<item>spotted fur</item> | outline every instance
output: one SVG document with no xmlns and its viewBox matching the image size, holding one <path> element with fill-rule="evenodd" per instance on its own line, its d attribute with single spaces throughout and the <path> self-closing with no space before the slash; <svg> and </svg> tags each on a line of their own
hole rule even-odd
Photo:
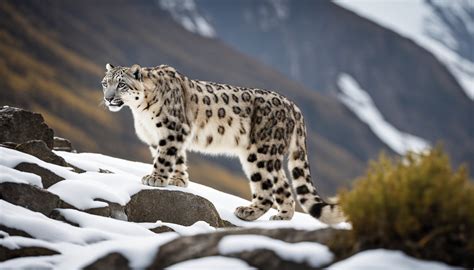
<svg viewBox="0 0 474 270">
<path fill-rule="evenodd" d="M 188 185 L 188 176 L 186 164 L 186 151 L 194 151 L 210 154 L 219 154 L 234 155 L 238 157 L 249 180 L 252 193 L 252 201 L 250 205 L 238 207 L 235 211 L 236 216 L 244 220 L 254 220 L 260 217 L 274 205 L 278 207 L 278 214 L 270 218 L 276 220 L 287 220 L 293 218 L 295 206 L 292 189 L 283 169 L 284 156 L 288 156 L 288 167 L 293 179 L 293 185 L 298 201 L 307 212 L 322 221 L 330 224 L 342 221 L 343 217 L 338 205 L 325 203 L 318 194 L 311 180 L 306 143 L 306 132 L 303 117 L 299 108 L 286 98 L 272 91 L 250 88 L 245 88 L 190 79 L 169 66 L 163 65 L 152 68 L 143 68 L 137 65 L 130 67 L 113 67 L 107 63 L 105 76 L 102 82 L 104 89 L 104 98 L 110 110 L 117 111 L 124 106 L 129 106 L 134 117 L 135 130 L 139 138 L 149 146 L 154 159 L 152 173 L 143 177 L 142 182 L 147 185 L 156 186 L 176 185 L 184 187 Z"/>
</svg>

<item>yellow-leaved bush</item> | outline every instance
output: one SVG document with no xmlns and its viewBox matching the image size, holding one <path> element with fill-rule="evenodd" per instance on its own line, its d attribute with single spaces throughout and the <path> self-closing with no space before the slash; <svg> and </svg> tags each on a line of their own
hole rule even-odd
<svg viewBox="0 0 474 270">
<path fill-rule="evenodd" d="M 378 160 L 371 162 L 365 175 L 356 180 L 352 191 L 343 191 L 340 195 L 340 202 L 343 209 L 353 227 L 353 237 L 360 249 L 379 248 L 400 249 L 413 256 L 421 258 L 440 260 L 453 265 L 469 267 L 474 266 L 474 185 L 469 179 L 467 169 L 463 166 L 456 170 L 452 170 L 448 156 L 439 145 L 428 153 L 424 154 L 418 154 L 410 153 L 401 158 L 392 159 L 382 154 Z"/>
</svg>

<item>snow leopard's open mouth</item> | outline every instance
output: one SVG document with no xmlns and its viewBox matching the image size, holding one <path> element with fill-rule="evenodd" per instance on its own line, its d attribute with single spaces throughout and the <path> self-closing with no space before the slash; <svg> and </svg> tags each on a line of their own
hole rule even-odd
<svg viewBox="0 0 474 270">
<path fill-rule="evenodd" d="M 109 109 L 109 110 L 114 112 L 119 111 L 122 107 L 124 103 L 122 100 L 117 100 L 115 99 L 110 102 L 107 102 L 107 106 Z"/>
<path fill-rule="evenodd" d="M 112 100 L 109 104 L 109 106 L 113 106 L 120 107 L 125 103 L 121 100 Z"/>
</svg>

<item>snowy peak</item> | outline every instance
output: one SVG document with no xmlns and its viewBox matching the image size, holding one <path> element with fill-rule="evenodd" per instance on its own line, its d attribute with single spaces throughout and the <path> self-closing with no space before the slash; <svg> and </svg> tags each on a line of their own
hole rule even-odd
<svg viewBox="0 0 474 270">
<path fill-rule="evenodd" d="M 205 37 L 212 38 L 216 37 L 216 32 L 212 26 L 205 17 L 201 15 L 198 9 L 194 0 L 159 0 L 158 4 L 161 9 L 168 11 L 172 18 L 188 31 L 198 34 Z"/>
<path fill-rule="evenodd" d="M 360 0 L 356 1 L 344 0 L 336 0 L 335 3 L 386 28 L 390 29 L 401 35 L 411 39 L 435 55 L 439 61 L 445 65 L 456 79 L 470 99 L 474 101 L 474 3 L 470 0 L 449 1 L 445 0 L 423 0 L 401 1 L 378 1 Z"/>
<path fill-rule="evenodd" d="M 247 23 L 252 23 L 258 27 L 261 31 L 266 32 L 277 27 L 281 27 L 284 23 L 290 16 L 290 8 L 288 0 L 268 0 L 264 1 L 258 1 L 249 6 L 246 6 L 243 11 L 243 15 L 244 19 Z"/>
</svg>

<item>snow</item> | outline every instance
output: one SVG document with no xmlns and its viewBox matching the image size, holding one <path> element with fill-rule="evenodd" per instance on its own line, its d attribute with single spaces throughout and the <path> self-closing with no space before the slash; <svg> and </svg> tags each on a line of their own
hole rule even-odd
<svg viewBox="0 0 474 270">
<path fill-rule="evenodd" d="M 216 35 L 216 31 L 208 21 L 200 14 L 194 1 L 195 0 L 161 0 L 158 2 L 161 9 L 168 11 L 174 20 L 179 23 L 187 30 L 193 33 L 195 33 L 208 38 L 214 38 Z"/>
<path fill-rule="evenodd" d="M 394 270 L 403 269 L 436 270 L 455 269 L 455 268 L 440 262 L 434 262 L 421 260 L 410 257 L 400 251 L 387 250 L 381 249 L 377 249 L 375 250 L 363 251 L 349 258 L 331 265 L 328 269 L 332 270 L 374 269 Z"/>
<path fill-rule="evenodd" d="M 210 233 L 216 231 L 216 228 L 215 228 L 211 226 L 206 222 L 202 221 L 198 221 L 195 223 L 189 226 L 185 226 L 177 224 L 159 221 L 158 222 L 152 223 L 138 223 L 145 228 L 151 229 L 163 226 L 166 226 L 172 229 L 180 235 L 185 236 L 193 235 L 197 234 L 206 233 Z"/>
<path fill-rule="evenodd" d="M 0 200 L 0 220 L 2 224 L 8 227 L 23 231 L 34 237 L 34 238 L 51 242 L 59 242 L 64 241 L 80 245 L 83 245 L 96 242 L 107 239 L 113 239 L 115 236 L 107 232 L 93 229 L 83 229 L 75 227 L 66 223 L 50 219 L 40 213 L 32 211 L 22 207 L 11 204 L 3 200 Z"/>
<path fill-rule="evenodd" d="M 204 221 L 198 221 L 192 225 L 186 226 L 160 221 L 145 223 L 138 223 L 98 216 L 72 209 L 56 209 L 66 221 L 78 225 L 74 226 L 68 223 L 49 218 L 42 214 L 10 203 L 0 199 L 0 225 L 22 231 L 33 237 L 11 236 L 0 230 L 0 246 L 10 249 L 18 249 L 24 247 L 41 247 L 59 252 L 55 255 L 23 257 L 0 262 L 0 269 L 11 268 L 34 268 L 81 269 L 102 257 L 112 253 L 122 254 L 129 262 L 129 267 L 141 269 L 149 266 L 162 245 L 182 236 L 213 232 L 217 230 Z M 35 163 L 65 178 L 66 179 L 50 187 L 48 191 L 55 192 L 64 200 L 79 208 L 95 207 L 104 205 L 96 199 L 106 200 L 124 205 L 139 190 L 152 188 L 140 184 L 140 178 L 151 169 L 150 165 L 105 156 L 101 154 L 56 152 L 70 163 L 89 171 L 78 174 L 69 169 L 44 162 L 32 156 L 13 150 L 0 147 L 0 179 L 12 179 L 18 182 L 41 186 L 38 178 L 30 174 L 23 174 L 11 168 L 22 162 Z M 231 235 L 221 239 L 218 248 L 223 255 L 241 251 L 266 248 L 273 251 L 284 259 L 297 262 L 304 262 L 315 267 L 328 264 L 334 257 L 327 247 L 316 243 L 303 242 L 292 244 L 259 235 Z M 215 204 L 221 216 L 231 222 L 245 227 L 315 229 L 327 227 L 306 214 L 297 213 L 292 221 L 271 221 L 267 220 L 274 212 L 255 222 L 243 222 L 233 216 L 235 206 L 248 204 L 248 201 L 192 182 L 188 188 L 166 187 L 165 189 L 189 192 L 205 197 Z M 445 269 L 444 265 L 434 262 L 425 262 L 413 259 L 400 253 L 389 253 L 385 251 L 381 253 L 364 253 L 356 255 L 334 266 L 342 268 L 361 265 L 378 266 L 375 261 L 380 257 L 386 264 L 412 267 L 425 266 L 431 269 Z M 221 269 L 252 269 L 249 265 L 241 260 L 219 256 L 214 256 L 175 264 L 171 269 L 207 269 L 211 267 Z M 165 225 L 176 231 L 157 234 L 149 230 Z M 97 172 L 102 168 L 115 172 L 111 174 Z M 338 227 L 349 228 L 348 224 L 341 223 Z"/>
<path fill-rule="evenodd" d="M 42 178 L 37 175 L 30 173 L 18 171 L 14 169 L 7 167 L 3 165 L 0 165 L 0 183 L 5 182 L 22 183 L 26 184 L 30 184 L 41 188 L 43 187 L 42 184 L 41 179 Z"/>
<path fill-rule="evenodd" d="M 343 73 L 338 76 L 338 85 L 341 91 L 338 95 L 338 98 L 362 121 L 367 124 L 377 137 L 394 151 L 401 155 L 403 155 L 409 151 L 417 152 L 420 153 L 430 149 L 430 144 L 425 140 L 421 138 L 401 131 L 385 120 L 368 93 L 362 89 L 355 79 L 347 74 Z"/>
<path fill-rule="evenodd" d="M 66 178 L 74 177 L 76 173 L 72 172 L 72 168 L 63 167 L 61 166 L 45 162 L 35 157 L 25 153 L 4 147 L 0 147 L 0 165 L 2 165 L 10 168 L 14 168 L 19 164 L 23 162 L 36 164 L 44 168 L 54 172 L 59 176 Z"/>
<path fill-rule="evenodd" d="M 224 219 L 236 225 L 244 227 L 279 228 L 292 228 L 304 230 L 312 230 L 328 227 L 305 213 L 296 213 L 291 221 L 269 221 L 270 216 L 275 215 L 278 210 L 272 209 L 256 221 L 249 222 L 241 220 L 234 215 L 234 210 L 239 206 L 250 205 L 249 201 L 214 189 L 203 185 L 191 182 L 187 188 L 171 186 L 160 188 L 146 186 L 141 184 L 141 177 L 149 173 L 153 167 L 149 164 L 139 163 L 92 153 L 74 153 L 55 151 L 56 154 L 62 157 L 70 164 L 87 171 L 79 174 L 71 171 L 67 168 L 44 162 L 30 155 L 6 148 L 0 147 L 0 165 L 12 168 L 22 162 L 35 163 L 65 178 L 65 180 L 58 182 L 47 190 L 57 195 L 66 202 L 81 210 L 106 206 L 106 203 L 99 200 L 114 202 L 124 206 L 133 195 L 144 189 L 162 189 L 173 190 L 191 193 L 205 198 L 214 204 L 220 216 Z M 340 228 L 350 228 L 349 224 L 342 223 L 333 227 Z M 99 169 L 105 169 L 115 173 L 98 173 Z"/>
<path fill-rule="evenodd" d="M 149 231 L 136 224 L 93 215 L 69 209 L 62 209 L 58 210 L 69 220 L 77 223 L 82 227 L 77 227 L 48 218 L 42 214 L 0 200 L 0 220 L 2 225 L 24 231 L 36 239 L 20 237 L 9 237 L 5 239 L 0 239 L 0 245 L 17 248 L 24 246 L 37 246 L 59 251 L 61 255 L 50 256 L 48 261 L 41 261 L 25 258 L 0 263 L 0 268 L 7 268 L 19 265 L 26 267 L 34 267 L 49 262 L 49 268 L 52 264 L 58 269 L 78 269 L 109 253 L 118 252 L 124 255 L 131 262 L 131 267 L 142 268 L 150 264 L 160 245 L 178 237 L 178 233 L 168 233 L 156 234 Z"/>
<path fill-rule="evenodd" d="M 239 259 L 226 257 L 222 256 L 210 256 L 205 258 L 194 259 L 178 263 L 167 268 L 167 269 L 172 270 L 177 270 L 200 269 L 236 269 L 234 270 L 243 269 L 257 269 L 250 266 L 245 262 Z"/>
<path fill-rule="evenodd" d="M 364 17 L 375 22 L 384 27 L 392 30 L 412 40 L 429 51 L 442 63 L 447 67 L 456 79 L 470 99 L 474 101 L 474 63 L 468 59 L 461 56 L 457 51 L 458 43 L 452 31 L 441 19 L 434 10 L 434 6 L 423 0 L 397 0 L 387 1 L 365 0 L 334 0 L 335 3 Z M 450 14 L 461 20 L 463 25 L 468 29 L 468 34 L 474 51 L 474 19 L 468 15 L 468 9 L 472 14 L 474 9 L 472 0 L 459 0 L 455 1 L 441 0 L 433 3 L 444 9 L 450 9 L 452 12 Z"/>
<path fill-rule="evenodd" d="M 329 248 L 318 243 L 307 242 L 289 243 L 264 236 L 256 235 L 231 235 L 223 237 L 218 245 L 218 249 L 221 254 L 230 254 L 261 249 L 266 249 L 272 251 L 285 260 L 292 261 L 299 263 L 305 263 L 313 267 L 316 267 L 330 263 L 333 259 L 333 255 Z"/>
<path fill-rule="evenodd" d="M 142 188 L 139 177 L 126 175 L 112 174 L 107 174 L 92 172 L 88 172 L 79 174 L 74 178 L 61 181 L 48 188 L 48 191 L 57 195 L 65 201 L 79 209 L 83 210 L 91 208 L 102 207 L 107 206 L 107 203 L 95 200 L 99 199 L 124 205 L 129 202 L 131 196 L 141 190 Z"/>
<path fill-rule="evenodd" d="M 109 170 L 117 174 L 113 174 L 89 173 L 89 175 L 81 174 L 80 179 L 91 182 L 100 182 L 105 183 L 109 190 L 114 189 L 114 194 L 119 194 L 120 199 L 126 204 L 131 196 L 142 189 L 154 189 L 155 188 L 142 185 L 140 181 L 141 177 L 151 171 L 151 165 L 114 158 L 107 157 L 103 155 L 90 153 L 85 153 L 79 154 L 59 151 L 55 153 L 60 155 L 69 163 L 82 169 L 88 168 L 96 171 L 100 168 Z M 249 201 L 236 196 L 224 193 L 214 189 L 191 181 L 187 188 L 171 186 L 156 189 L 162 189 L 181 191 L 191 193 L 208 199 L 216 208 L 220 216 L 224 219 L 236 225 L 246 227 L 279 228 L 292 228 L 304 230 L 312 230 L 326 227 L 328 226 L 311 217 L 310 215 L 302 213 L 296 213 L 292 220 L 288 221 L 269 221 L 270 216 L 277 214 L 276 209 L 272 209 L 256 221 L 249 222 L 238 219 L 233 213 L 236 207 L 250 204 Z M 56 185 L 66 182 L 61 185 L 69 185 L 66 179 L 49 188 L 53 192 L 69 203 L 81 209 L 85 204 L 96 205 L 101 202 L 93 201 L 98 198 L 106 200 L 106 193 L 102 196 L 94 190 L 86 189 L 78 199 L 86 202 L 74 201 L 67 196 L 74 196 L 74 187 L 71 187 L 66 194 L 63 188 L 58 192 Z M 344 223 L 334 226 L 337 228 L 349 228 L 349 224 Z M 88 164 L 84 164 L 83 160 L 87 160 L 96 165 Z M 112 201 L 124 205 L 120 200 L 115 199 Z"/>
</svg>

